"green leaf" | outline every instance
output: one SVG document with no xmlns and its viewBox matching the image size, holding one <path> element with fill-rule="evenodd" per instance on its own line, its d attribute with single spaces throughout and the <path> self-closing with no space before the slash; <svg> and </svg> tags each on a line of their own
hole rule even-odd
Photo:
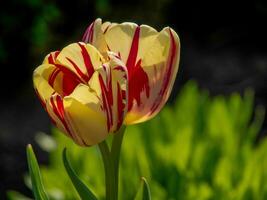
<svg viewBox="0 0 267 200">
<path fill-rule="evenodd" d="M 70 178 L 78 193 L 82 200 L 97 200 L 97 199 L 94 194 L 90 190 L 80 179 L 74 171 L 71 166 L 67 158 L 66 147 L 63 151 L 63 162 L 66 170 Z"/>
<path fill-rule="evenodd" d="M 141 182 L 142 180 L 141 185 L 139 189 L 135 198 L 135 200 L 151 200 L 151 197 L 149 185 L 147 181 L 143 176 L 141 179 Z"/>
<path fill-rule="evenodd" d="M 47 200 L 49 199 L 44 189 L 43 185 L 39 168 L 37 160 L 34 153 L 31 145 L 29 144 L 27 147 L 27 156 L 29 171 L 31 179 L 33 193 L 35 198 L 35 200 Z"/>
</svg>

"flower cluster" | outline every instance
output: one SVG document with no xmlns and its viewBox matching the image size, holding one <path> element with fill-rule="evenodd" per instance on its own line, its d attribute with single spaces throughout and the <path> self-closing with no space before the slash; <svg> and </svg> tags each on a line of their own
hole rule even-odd
<svg viewBox="0 0 267 200">
<path fill-rule="evenodd" d="M 34 72 L 33 78 L 35 90 L 43 106 L 49 115 L 53 123 L 68 136 L 72 138 L 76 143 L 82 146 L 88 146 L 96 144 L 102 141 L 107 137 L 109 133 L 116 133 L 124 123 L 126 125 L 134 124 L 148 120 L 155 116 L 161 109 L 168 99 L 173 86 L 178 69 L 180 54 L 180 43 L 178 35 L 171 28 L 167 27 L 159 32 L 153 28 L 146 25 L 137 25 L 133 23 L 121 23 L 121 24 L 106 22 L 102 23 L 101 19 L 97 19 L 88 27 L 83 37 L 83 41 L 71 44 L 59 51 L 53 52 L 47 55 L 43 62 Z"/>
</svg>

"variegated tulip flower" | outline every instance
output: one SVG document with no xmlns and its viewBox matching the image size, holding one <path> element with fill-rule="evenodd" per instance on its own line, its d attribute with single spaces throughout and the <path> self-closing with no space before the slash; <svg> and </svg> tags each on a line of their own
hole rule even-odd
<svg viewBox="0 0 267 200">
<path fill-rule="evenodd" d="M 175 31 L 168 27 L 165 28 L 159 32 L 150 26 L 144 25 L 140 26 L 134 23 L 128 23 L 128 22 L 120 24 L 107 22 L 103 23 L 101 19 L 97 19 L 88 27 L 83 37 L 83 41 L 96 47 L 103 56 L 107 56 L 107 52 L 111 52 L 116 55 L 126 66 L 128 73 L 128 107 L 126 116 L 124 122 L 126 125 L 140 123 L 148 120 L 155 116 L 162 108 L 165 104 L 169 97 L 177 74 L 180 55 L 180 43 L 179 38 Z"/>
<path fill-rule="evenodd" d="M 56 126 L 79 145 L 86 146 L 98 144 L 104 162 L 106 190 L 106 200 L 118 200 L 118 182 L 119 158 L 125 125 L 135 124 L 151 119 L 162 109 L 170 95 L 178 69 L 180 50 L 179 36 L 169 27 L 165 28 L 159 32 L 153 28 L 146 25 L 139 25 L 132 23 L 117 24 L 108 22 L 102 23 L 101 19 L 96 19 L 87 29 L 81 42 L 71 44 L 61 50 L 48 54 L 41 65 L 34 72 L 33 79 L 36 92 L 43 106 Z M 66 150 L 63 150 L 63 163 L 81 199 L 98 199 L 82 182 L 72 170 L 66 156 Z M 110 148 L 105 140 L 110 133 L 115 133 Z M 29 148 L 28 161 L 32 161 L 32 154 Z M 34 192 L 35 198 L 40 199 L 38 195 L 43 193 Z M 30 170 L 35 162 L 29 162 Z M 42 187 L 35 187 L 37 191 Z M 35 178 L 34 173 L 31 180 Z"/>
<path fill-rule="evenodd" d="M 82 146 L 87 146 L 99 143 L 105 139 L 109 133 L 115 133 L 123 124 L 128 125 L 143 122 L 155 116 L 162 108 L 168 99 L 174 83 L 178 68 L 180 49 L 179 37 L 171 28 L 167 27 L 159 32 L 153 28 L 146 25 L 139 26 L 133 23 L 125 23 L 119 24 L 107 22 L 102 23 L 101 19 L 97 19 L 88 27 L 83 37 L 83 42 L 71 44 L 60 51 L 56 51 L 51 53 L 45 58 L 43 62 L 34 72 L 34 85 L 36 92 L 54 124 L 68 136 L 72 138 L 76 143 Z"/>
<path fill-rule="evenodd" d="M 34 72 L 34 85 L 39 98 L 54 124 L 68 136 L 72 138 L 76 143 L 82 146 L 86 146 L 96 144 L 100 142 L 106 138 L 109 132 L 114 132 L 118 130 L 122 124 L 127 110 L 128 84 L 128 80 L 127 69 L 121 61 L 112 54 L 108 54 L 108 60 L 105 60 L 96 48 L 91 45 L 80 42 L 71 44 L 60 51 L 52 52 L 44 59 L 43 64 L 38 67 Z"/>
</svg>

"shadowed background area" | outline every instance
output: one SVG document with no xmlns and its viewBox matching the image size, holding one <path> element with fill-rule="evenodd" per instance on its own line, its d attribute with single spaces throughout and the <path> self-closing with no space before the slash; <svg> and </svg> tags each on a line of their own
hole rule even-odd
<svg viewBox="0 0 267 200">
<path fill-rule="evenodd" d="M 181 40 L 181 60 L 179 72 L 170 102 L 175 98 L 181 86 L 190 79 L 194 79 L 201 88 L 208 89 L 212 95 L 222 94 L 227 95 L 235 91 L 242 93 L 247 88 L 253 88 L 255 92 L 255 103 L 266 106 L 267 100 L 267 57 L 266 38 L 267 32 L 265 27 L 267 16 L 267 6 L 266 1 L 261 0 L 245 3 L 221 1 L 206 5 L 202 2 L 167 0 L 136 0 L 124 1 L 120 0 L 74 1 L 68 2 L 61 0 L 57 1 L 41 0 L 10 0 L 0 6 L 0 60 L 1 72 L 0 85 L 1 89 L 0 130 L 0 157 L 1 161 L 0 170 L 0 199 L 4 199 L 5 189 L 15 189 L 30 194 L 23 183 L 23 173 L 27 170 L 26 163 L 25 146 L 29 143 L 34 143 L 34 135 L 39 131 L 49 132 L 51 127 L 48 117 L 41 107 L 34 93 L 32 85 L 32 71 L 40 64 L 47 53 L 60 49 L 70 43 L 80 41 L 86 27 L 99 16 L 103 21 L 122 22 L 129 21 L 152 26 L 159 30 L 168 25 L 178 32 Z M 36 148 L 40 163 L 46 163 L 47 155 Z M 266 128 L 266 120 L 260 133 L 264 135 Z"/>
</svg>

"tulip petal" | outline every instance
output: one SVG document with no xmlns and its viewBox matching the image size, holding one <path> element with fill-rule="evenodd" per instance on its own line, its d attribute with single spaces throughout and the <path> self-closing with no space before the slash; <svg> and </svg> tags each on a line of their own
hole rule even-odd
<svg viewBox="0 0 267 200">
<path fill-rule="evenodd" d="M 61 91 L 62 87 L 62 83 L 60 80 L 59 76 L 56 77 L 52 85 L 51 84 L 51 78 L 57 69 L 54 65 L 48 64 L 43 64 L 40 66 L 34 71 L 33 80 L 36 93 L 42 105 L 47 112 L 52 122 L 55 126 L 59 127 L 59 129 L 66 133 L 70 134 L 70 130 L 68 128 L 67 124 L 64 119 L 64 113 L 62 108 L 61 98 L 59 94 L 58 93 L 59 89 Z"/>
<path fill-rule="evenodd" d="M 103 34 L 104 34 L 111 28 L 116 25 L 117 25 L 117 23 L 105 22 L 104 22 L 101 27 Z"/>
<path fill-rule="evenodd" d="M 48 64 L 44 64 L 40 66 L 34 71 L 34 78 L 33 76 L 35 88 L 38 92 L 39 95 L 43 101 L 45 101 L 49 98 L 53 92 L 56 92 L 62 96 L 65 96 L 70 94 L 79 83 L 79 82 L 76 77 L 76 76 L 71 73 L 67 73 L 66 71 L 62 72 L 56 65 Z"/>
<path fill-rule="evenodd" d="M 80 42 L 78 43 L 74 43 L 64 48 L 58 55 L 56 59 L 56 63 L 59 68 L 63 71 L 67 69 L 74 73 L 78 78 L 79 78 L 80 82 L 86 83 L 89 81 L 95 70 L 101 66 L 103 62 L 102 61 L 103 59 L 101 55 L 97 49 L 94 46 Z"/>
<path fill-rule="evenodd" d="M 125 120 L 125 124 L 133 124 L 145 121 L 155 116 L 161 109 L 168 99 L 175 80 L 178 69 L 180 50 L 180 43 L 178 35 L 170 28 L 164 28 L 157 36 L 149 50 L 145 54 L 140 64 L 148 78 L 149 84 L 149 95 L 147 95 L 146 91 L 141 91 L 140 96 L 140 104 L 138 104 L 138 101 L 134 101 L 132 106 L 130 108 Z M 130 87 L 130 95 L 131 96 L 132 92 Z M 138 79 L 138 76 L 135 78 Z"/>
<path fill-rule="evenodd" d="M 136 62 L 133 63 L 134 66 L 138 60 L 142 58 L 145 52 L 149 49 L 152 44 L 158 33 L 155 29 L 146 25 L 143 25 L 139 26 L 136 24 L 126 22 L 128 23 L 125 23 L 114 25 L 110 28 L 109 28 L 105 34 L 105 40 L 108 46 L 108 49 L 113 52 L 118 54 L 121 58 L 121 60 L 125 63 L 129 62 L 129 57 L 133 57 L 132 60 Z M 126 68 L 129 68 L 128 64 Z M 132 51 L 137 51 L 135 52 Z"/>
<path fill-rule="evenodd" d="M 89 25 L 84 34 L 82 40 L 83 42 L 88 43 L 92 45 L 97 48 L 104 58 L 107 59 L 108 56 L 107 53 L 108 50 L 106 41 L 105 40 L 104 35 L 109 29 L 115 25 L 116 25 L 116 23 L 104 22 L 102 25 L 102 20 L 99 18 L 97 19 Z"/>
<path fill-rule="evenodd" d="M 64 98 L 64 104 L 66 116 L 65 117 L 69 124 L 73 132 L 75 132 L 78 137 L 82 139 L 82 143 L 77 143 L 80 145 L 84 145 L 88 146 L 96 144 L 102 141 L 107 137 L 108 133 L 108 131 L 106 125 L 106 118 L 103 112 L 98 112 L 93 109 L 92 108 L 81 103 L 77 100 L 72 97 L 68 97 L 70 96 Z"/>
<path fill-rule="evenodd" d="M 84 145 L 82 140 L 71 130 L 69 124 L 66 120 L 66 115 L 65 111 L 62 97 L 59 94 L 55 93 L 54 93 L 46 103 L 46 108 L 47 112 L 53 123 L 56 127 L 68 136 L 74 140 L 77 144 Z"/>
<path fill-rule="evenodd" d="M 63 98 L 58 94 L 54 93 L 49 100 L 46 105 L 47 111 L 54 124 L 64 133 L 69 137 L 73 139 L 76 143 L 82 146 L 89 146 L 97 143 L 103 140 L 107 136 L 108 132 L 106 126 L 106 118 L 105 114 L 101 109 L 99 100 L 94 93 L 88 86 L 80 83 L 70 95 Z"/>
<path fill-rule="evenodd" d="M 114 132 L 118 130 L 121 126 L 123 122 L 125 115 L 127 111 L 128 85 L 128 78 L 127 69 L 121 61 L 117 58 L 111 55 L 110 56 L 110 62 L 103 65 L 103 67 L 98 69 L 89 82 L 90 88 L 95 91 L 98 97 L 101 99 L 102 105 L 101 107 L 106 114 L 107 122 L 107 127 L 109 132 Z"/>
<path fill-rule="evenodd" d="M 46 56 L 43 62 L 43 64 L 55 64 L 56 63 L 56 59 L 58 55 L 60 52 L 61 51 L 55 51 L 53 52 L 52 52 Z"/>
<path fill-rule="evenodd" d="M 51 75 L 56 68 L 53 65 L 49 64 L 43 64 L 36 68 L 33 74 L 33 81 L 35 90 L 40 100 L 43 105 L 47 103 L 46 102 L 51 96 L 55 91 L 54 88 L 49 85 L 48 80 Z"/>
<path fill-rule="evenodd" d="M 103 67 L 95 71 L 89 82 L 89 86 L 80 83 L 69 96 L 64 97 L 64 119 L 61 115 L 57 108 L 51 103 L 52 110 L 51 117 L 55 120 L 58 127 L 69 136 L 74 139 L 74 141 L 80 145 L 91 145 L 99 143 L 106 138 L 109 132 L 114 132 L 120 128 L 123 122 L 124 117 L 127 111 L 127 70 L 123 63 L 117 58 L 110 54 L 110 62 L 105 64 Z M 75 135 L 70 134 L 75 132 Z"/>
<path fill-rule="evenodd" d="M 154 29 L 148 26 L 144 25 L 139 26 L 135 24 L 131 23 L 125 23 L 116 25 L 109 29 L 105 35 L 105 38 L 108 46 L 111 51 L 117 53 L 123 62 L 125 62 L 128 70 L 129 78 L 129 89 L 128 110 L 130 113 L 133 109 L 133 105 L 137 104 L 136 107 L 142 108 L 145 103 L 141 101 L 142 95 L 145 94 L 146 98 L 149 98 L 150 94 L 149 78 L 147 73 L 144 70 L 141 65 L 143 57 L 145 56 L 146 52 L 150 50 L 155 40 L 158 36 L 158 32 Z M 131 114 L 126 116 L 133 116 Z M 139 118 L 141 117 L 137 116 Z"/>
</svg>

